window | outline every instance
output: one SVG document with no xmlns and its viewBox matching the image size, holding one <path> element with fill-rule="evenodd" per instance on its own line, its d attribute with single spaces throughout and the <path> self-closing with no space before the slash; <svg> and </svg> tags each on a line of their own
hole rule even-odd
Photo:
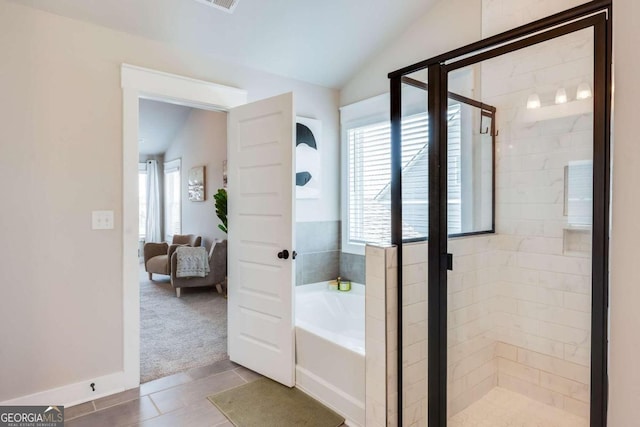
<svg viewBox="0 0 640 427">
<path fill-rule="evenodd" d="M 181 174 L 180 159 L 164 163 L 164 205 L 165 227 L 165 241 L 171 242 L 173 235 L 181 233 Z"/>
<path fill-rule="evenodd" d="M 146 237 L 146 229 L 147 207 L 147 172 L 146 163 L 139 163 L 138 168 L 138 173 L 139 215 L 139 239 L 143 241 Z"/>
<path fill-rule="evenodd" d="M 382 119 L 371 123 L 345 127 L 347 165 L 346 172 L 347 184 L 345 188 L 347 196 L 342 199 L 346 205 L 343 250 L 362 254 L 364 243 L 390 244 L 391 228 L 391 156 L 390 125 L 389 120 Z M 426 112 L 405 117 L 402 121 L 402 171 L 403 235 L 406 240 L 426 239 L 428 232 L 428 118 Z M 449 155 L 448 176 L 449 198 L 449 231 L 452 235 L 462 231 L 461 127 L 461 104 L 452 102 L 449 107 Z"/>
<path fill-rule="evenodd" d="M 592 160 L 582 160 L 580 161 L 569 161 L 568 166 L 565 166 L 565 214 L 568 218 L 568 225 L 571 227 L 589 227 L 592 225 L 593 199 L 593 164 Z"/>
</svg>

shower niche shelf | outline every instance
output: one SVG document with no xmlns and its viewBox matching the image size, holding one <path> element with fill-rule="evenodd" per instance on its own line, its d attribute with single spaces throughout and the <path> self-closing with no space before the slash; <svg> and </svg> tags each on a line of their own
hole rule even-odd
<svg viewBox="0 0 640 427">
<path fill-rule="evenodd" d="M 529 123 L 551 120 L 580 115 L 589 114 L 593 112 L 593 99 L 591 98 L 581 100 L 576 100 L 562 104 L 546 106 L 534 109 L 527 109 L 523 114 L 523 121 Z"/>
<path fill-rule="evenodd" d="M 563 233 L 563 255 L 570 256 L 587 257 L 591 255 L 591 249 L 592 231 L 590 227 L 581 227 L 569 226 L 564 228 Z"/>
</svg>

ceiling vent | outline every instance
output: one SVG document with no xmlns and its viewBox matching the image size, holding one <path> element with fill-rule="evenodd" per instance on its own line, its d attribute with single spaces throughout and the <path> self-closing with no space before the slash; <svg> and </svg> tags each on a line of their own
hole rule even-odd
<svg viewBox="0 0 640 427">
<path fill-rule="evenodd" d="M 233 12 L 239 0 L 195 0 L 201 3 L 223 10 L 229 13 Z"/>
</svg>

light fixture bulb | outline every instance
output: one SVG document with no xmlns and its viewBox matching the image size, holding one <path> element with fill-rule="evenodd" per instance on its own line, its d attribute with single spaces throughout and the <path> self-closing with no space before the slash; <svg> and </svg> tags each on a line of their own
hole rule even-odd
<svg viewBox="0 0 640 427">
<path fill-rule="evenodd" d="M 592 97 L 592 93 L 590 85 L 587 83 L 582 83 L 578 86 L 576 96 L 577 101 L 578 100 L 583 100 L 588 99 Z"/>
<path fill-rule="evenodd" d="M 568 100 L 566 90 L 563 88 L 559 88 L 556 93 L 555 99 L 555 103 L 558 104 L 563 104 L 567 103 Z"/>
<path fill-rule="evenodd" d="M 541 107 L 541 103 L 539 95 L 535 93 L 529 96 L 527 102 L 527 109 L 537 109 Z"/>
</svg>

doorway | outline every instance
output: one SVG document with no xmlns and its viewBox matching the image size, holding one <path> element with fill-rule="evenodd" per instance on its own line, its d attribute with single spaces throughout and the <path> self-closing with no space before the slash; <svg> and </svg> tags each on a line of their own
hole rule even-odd
<svg viewBox="0 0 640 427">
<path fill-rule="evenodd" d="M 218 362 L 227 359 L 227 304 L 222 292 L 217 292 L 226 278 L 226 233 L 219 229 L 213 194 L 223 187 L 223 166 L 227 156 L 227 113 L 212 111 L 153 100 L 141 99 L 139 105 L 139 146 L 140 266 L 139 270 L 140 294 L 140 382 L 144 383 Z M 179 243 L 197 246 L 203 259 L 210 255 L 208 264 L 202 262 L 199 277 L 180 278 L 178 258 L 180 251 L 174 245 Z M 192 179 L 197 171 L 201 176 L 198 180 Z M 209 267 L 209 272 L 204 271 L 205 265 Z"/>
<path fill-rule="evenodd" d="M 123 235 L 124 389 L 139 387 L 140 381 L 140 301 L 139 266 L 137 256 L 139 234 L 138 179 L 139 99 L 148 99 L 227 113 L 229 194 L 228 209 L 229 226 L 228 307 L 229 312 L 228 351 L 231 360 L 257 372 L 290 386 L 294 383 L 294 350 L 293 299 L 295 253 L 293 249 L 295 208 L 293 195 L 295 170 L 293 160 L 295 125 L 292 92 L 247 104 L 247 91 L 124 64 L 122 68 L 123 105 Z M 248 249 L 241 254 L 233 251 L 242 247 Z"/>
<path fill-rule="evenodd" d="M 245 104 L 247 100 L 246 91 L 130 65 L 122 64 L 123 111 L 123 272 L 123 301 L 124 329 L 123 357 L 124 363 L 123 390 L 138 387 L 140 382 L 140 266 L 138 258 L 139 244 L 139 200 L 138 196 L 139 130 L 139 109 L 141 99 L 164 102 L 212 111 L 225 112 L 234 107 Z"/>
<path fill-rule="evenodd" d="M 405 124 L 411 117 L 424 116 L 428 134 L 428 237 L 428 267 L 426 296 L 427 318 L 421 329 L 415 312 L 398 309 L 398 425 L 417 413 L 428 426 L 497 425 L 506 420 L 525 420 L 551 426 L 606 426 L 609 197 L 609 162 L 611 87 L 611 43 L 610 2 L 593 2 L 391 73 L 392 165 L 392 240 L 398 247 L 398 264 L 403 265 L 402 254 L 412 243 L 403 235 L 413 217 L 403 202 L 412 171 L 402 163 L 408 131 Z M 425 353 L 410 351 L 418 333 L 426 337 Z M 474 99 L 478 106 L 470 110 L 451 93 Z M 403 269 L 398 268 L 398 284 L 403 284 Z M 403 286 L 398 286 L 398 301 L 403 301 Z M 427 356 L 415 361 L 406 358 L 421 354 Z M 490 141 L 495 138 L 495 152 Z"/>
</svg>

